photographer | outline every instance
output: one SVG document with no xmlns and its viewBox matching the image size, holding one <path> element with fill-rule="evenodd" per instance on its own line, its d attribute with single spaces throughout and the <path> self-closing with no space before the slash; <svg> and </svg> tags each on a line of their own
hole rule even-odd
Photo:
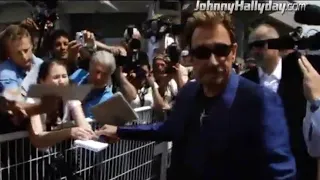
<svg viewBox="0 0 320 180">
<path fill-rule="evenodd" d="M 178 90 L 182 87 L 183 87 L 184 83 L 182 76 L 182 74 L 180 71 L 179 64 L 172 64 L 167 56 L 166 56 L 162 54 L 156 56 L 153 60 L 153 73 L 155 80 L 155 81 L 159 87 L 158 88 L 160 94 L 163 99 L 165 105 L 162 105 L 166 108 L 170 108 L 177 94 Z"/>
<path fill-rule="evenodd" d="M 141 68 L 141 72 L 140 74 L 139 72 L 137 77 L 129 76 L 127 77 L 130 83 L 136 88 L 137 92 L 137 97 L 132 101 L 131 102 L 131 107 L 136 108 L 146 106 L 151 106 L 156 109 L 158 110 L 162 110 L 167 107 L 167 106 L 160 94 L 158 90 L 158 86 L 151 71 L 151 67 L 149 65 L 147 69 L 145 69 Z"/>
<path fill-rule="evenodd" d="M 70 40 L 68 33 L 63 30 L 54 30 L 48 38 L 46 43 L 48 48 L 49 52 L 47 59 L 58 59 L 64 61 L 67 65 L 68 69 L 68 73 L 72 74 L 79 68 L 83 69 L 88 70 L 89 66 L 89 62 L 91 57 L 90 51 L 94 51 L 96 49 L 95 38 L 94 34 L 88 31 L 80 31 L 83 35 L 83 44 L 78 40 Z"/>
<path fill-rule="evenodd" d="M 82 69 L 79 69 L 72 74 L 70 78 L 73 82 L 79 85 L 84 84 L 93 84 L 94 88 L 87 96 L 83 101 L 84 110 L 86 117 L 92 117 L 91 108 L 93 106 L 104 102 L 110 98 L 113 94 L 113 87 L 114 85 L 112 81 L 112 74 L 114 74 L 115 80 L 118 84 L 119 89 L 125 97 L 129 102 L 135 99 L 137 94 L 135 89 L 132 85 L 123 74 L 121 67 L 117 67 L 115 57 L 110 53 L 106 51 L 96 51 L 92 56 L 90 61 L 89 72 Z"/>
<path fill-rule="evenodd" d="M 309 154 L 313 157 L 318 158 L 320 157 L 320 146 L 319 142 L 320 138 L 320 129 L 319 125 L 320 117 L 320 109 L 319 111 L 320 103 L 320 76 L 319 74 L 310 63 L 307 58 L 303 56 L 299 61 L 299 65 L 304 77 L 303 82 L 304 95 L 308 102 L 307 105 L 305 118 L 303 122 L 303 130 L 305 142 L 306 142 Z"/>
<path fill-rule="evenodd" d="M 303 76 L 299 68 L 297 57 L 301 55 L 297 52 L 292 53 L 282 58 L 278 49 L 269 49 L 270 45 L 266 40 L 280 37 L 276 29 L 270 25 L 266 24 L 261 24 L 249 35 L 250 52 L 255 59 L 257 66 L 242 74 L 242 76 L 267 88 L 279 94 L 280 97 L 284 106 L 284 110 L 289 130 L 291 148 L 296 161 L 297 171 L 297 180 L 304 180 L 306 179 L 315 180 L 317 168 L 316 160 L 309 156 L 302 132 L 302 126 L 306 111 L 306 99 L 303 92 Z M 319 62 L 318 58 L 307 58 L 312 62 Z"/>
<path fill-rule="evenodd" d="M 125 49 L 127 53 L 127 57 L 125 59 L 121 64 L 123 67 L 124 72 L 128 74 L 131 78 L 137 76 L 137 73 L 139 73 L 140 69 L 148 69 L 149 63 L 148 57 L 147 53 L 141 50 L 141 37 L 140 33 L 136 27 L 132 26 L 128 26 L 124 33 L 124 40 L 122 43 L 122 45 Z"/>
</svg>

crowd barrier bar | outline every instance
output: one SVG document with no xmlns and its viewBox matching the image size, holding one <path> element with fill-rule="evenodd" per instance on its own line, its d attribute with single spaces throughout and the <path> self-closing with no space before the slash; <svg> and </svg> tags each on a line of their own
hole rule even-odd
<svg viewBox="0 0 320 180">
<path fill-rule="evenodd" d="M 65 160 L 69 163 L 76 163 L 75 168 L 76 174 L 84 180 L 146 180 L 153 179 L 166 180 L 166 174 L 168 154 L 168 143 L 163 143 L 131 141 L 121 140 L 117 143 L 109 145 L 107 149 L 97 153 L 73 146 L 73 142 L 69 140 L 60 143 L 45 151 L 42 149 L 37 149 L 32 146 L 28 138 L 28 133 L 24 131 L 5 134 L 0 134 L 0 180 L 47 180 L 52 179 L 47 177 L 49 166 L 60 152 L 64 153 Z M 134 109 L 139 116 L 138 120 L 132 122 L 132 124 L 144 124 L 153 122 L 151 107 L 143 107 Z M 92 120 L 90 122 L 94 130 L 99 128 L 99 124 Z M 59 177 L 54 179 L 66 179 L 66 177 L 57 175 Z M 160 163 L 160 167 L 154 166 L 156 161 Z M 154 158 L 160 156 L 159 159 Z"/>
</svg>

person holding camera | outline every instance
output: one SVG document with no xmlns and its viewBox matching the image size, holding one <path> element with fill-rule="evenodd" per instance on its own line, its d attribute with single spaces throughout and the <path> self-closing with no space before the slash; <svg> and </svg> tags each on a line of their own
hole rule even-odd
<svg viewBox="0 0 320 180">
<path fill-rule="evenodd" d="M 133 108 L 136 108 L 146 106 L 150 106 L 157 110 L 161 111 L 162 110 L 168 108 L 167 104 L 161 96 L 158 89 L 159 88 L 151 71 L 151 67 L 149 65 L 147 69 L 145 69 L 141 68 L 141 73 L 137 73 L 140 75 L 136 77 L 130 76 L 127 77 L 129 81 L 137 90 L 137 97 L 130 103 Z"/>
<path fill-rule="evenodd" d="M 307 99 L 308 103 L 307 102 L 306 114 L 305 118 L 303 122 L 303 126 L 304 138 L 306 142 L 309 154 L 313 157 L 320 158 L 320 143 L 319 145 L 320 137 L 320 129 L 319 125 L 320 119 L 320 77 L 319 73 L 313 67 L 305 56 L 302 56 L 299 60 L 299 66 L 303 74 L 304 79 L 303 80 L 303 86 L 305 98 Z"/>
<path fill-rule="evenodd" d="M 177 94 L 179 89 L 183 87 L 185 83 L 182 74 L 180 70 L 180 64 L 171 62 L 169 57 L 165 55 L 161 54 L 155 56 L 153 60 L 153 73 L 155 80 L 155 82 L 157 82 L 159 92 L 165 104 L 164 107 L 169 109 L 174 101 L 175 97 Z"/>
<path fill-rule="evenodd" d="M 65 31 L 60 29 L 58 30 L 54 30 L 49 36 L 46 42 L 47 47 L 49 51 L 48 57 L 45 59 L 58 59 L 62 61 L 67 65 L 68 69 L 68 73 L 72 74 L 79 68 L 83 69 L 88 70 L 89 63 L 91 56 L 90 51 L 94 51 L 96 49 L 95 38 L 94 34 L 92 32 L 84 30 L 80 32 L 83 35 L 79 39 L 71 40 L 68 33 Z"/>
<path fill-rule="evenodd" d="M 107 51 L 96 51 L 92 56 L 90 62 L 89 71 L 85 71 L 84 69 L 79 69 L 73 73 L 70 77 L 71 80 L 78 85 L 85 84 L 91 84 L 94 86 L 93 90 L 89 93 L 83 101 L 84 110 L 86 117 L 92 117 L 91 108 L 96 105 L 104 102 L 110 98 L 113 94 L 114 86 L 119 86 L 117 90 L 121 91 L 124 96 L 127 100 L 129 102 L 136 98 L 136 90 L 123 74 L 122 67 L 117 67 L 116 62 L 114 55 Z M 116 84 L 113 82 L 112 77 L 113 73 L 115 80 Z"/>
<path fill-rule="evenodd" d="M 297 180 L 315 180 L 317 175 L 317 164 L 316 159 L 312 158 L 308 153 L 307 146 L 302 132 L 303 126 L 303 122 L 306 112 L 306 99 L 303 92 L 303 76 L 299 68 L 298 58 L 301 54 L 298 52 L 294 52 L 282 58 L 279 50 L 275 49 L 268 49 L 268 42 L 263 40 L 279 38 L 279 33 L 273 26 L 266 24 L 259 24 L 249 36 L 250 53 L 254 58 L 257 66 L 242 74 L 242 76 L 256 83 L 268 88 L 280 95 L 284 108 L 284 110 L 290 134 L 290 143 L 292 151 L 296 161 L 297 173 Z M 311 58 L 309 55 L 308 59 L 313 64 L 319 62 L 318 58 Z M 313 67 L 317 68 L 319 67 L 315 66 Z"/>
<path fill-rule="evenodd" d="M 122 45 L 125 49 L 127 53 L 126 57 L 122 63 L 123 69 L 126 74 L 127 72 L 129 76 L 137 76 L 141 68 L 142 69 L 148 69 L 149 63 L 149 61 L 147 53 L 142 50 L 141 47 L 141 35 L 139 31 L 136 27 L 132 26 L 128 26 L 126 30 L 124 32 L 124 40 L 122 43 Z"/>
</svg>

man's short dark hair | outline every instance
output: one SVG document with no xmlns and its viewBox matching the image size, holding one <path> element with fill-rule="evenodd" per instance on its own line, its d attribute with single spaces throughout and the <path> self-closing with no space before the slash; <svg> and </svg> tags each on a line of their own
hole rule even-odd
<svg viewBox="0 0 320 180">
<path fill-rule="evenodd" d="M 232 43 L 236 42 L 235 29 L 235 28 L 232 17 L 229 12 L 219 11 L 196 11 L 198 12 L 194 12 L 192 16 L 188 18 L 185 28 L 183 43 L 183 47 L 190 45 L 191 45 L 191 42 L 192 36 L 196 28 L 200 27 L 211 26 L 215 26 L 219 24 L 222 24 L 227 30 L 229 34 Z"/>
<path fill-rule="evenodd" d="M 49 49 L 51 50 L 52 49 L 57 38 L 62 37 L 66 37 L 64 38 L 70 39 L 69 34 L 64 30 L 60 29 L 58 30 L 54 30 L 50 35 L 47 42 L 49 44 L 47 44 Z"/>
</svg>

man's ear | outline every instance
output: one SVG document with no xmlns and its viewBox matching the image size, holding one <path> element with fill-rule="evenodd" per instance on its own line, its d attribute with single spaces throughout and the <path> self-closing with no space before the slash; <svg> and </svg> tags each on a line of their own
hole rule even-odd
<svg viewBox="0 0 320 180">
<path fill-rule="evenodd" d="M 231 54 L 233 62 L 235 61 L 236 57 L 237 50 L 238 46 L 237 43 L 234 43 L 232 49 L 231 50 Z"/>
</svg>

